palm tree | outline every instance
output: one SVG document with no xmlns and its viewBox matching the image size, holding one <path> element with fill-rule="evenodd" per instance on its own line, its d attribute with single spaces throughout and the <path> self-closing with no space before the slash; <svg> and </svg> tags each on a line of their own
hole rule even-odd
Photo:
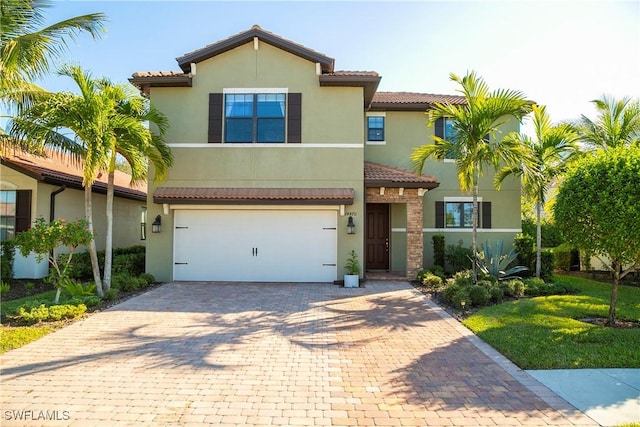
<svg viewBox="0 0 640 427">
<path fill-rule="evenodd" d="M 43 91 L 32 82 L 47 73 L 51 67 L 53 60 L 61 58 L 66 49 L 68 40 L 74 40 L 83 32 L 89 33 L 94 39 L 98 38 L 104 30 L 103 23 L 106 19 L 105 15 L 98 13 L 72 17 L 43 28 L 45 20 L 44 12 L 52 3 L 47 0 L 1 0 L 0 5 L 0 26 L 2 33 L 0 40 L 0 98 L 8 104 L 20 105 L 33 99 L 33 95 Z"/>
<path fill-rule="evenodd" d="M 595 105 L 598 112 L 598 118 L 594 121 L 583 115 L 576 125 L 581 140 L 593 148 L 613 148 L 618 146 L 636 144 L 640 143 L 640 101 L 625 97 L 621 100 L 617 100 L 605 95 L 601 98 L 592 101 Z"/>
<path fill-rule="evenodd" d="M 497 189 L 509 175 L 521 177 L 525 195 L 535 203 L 537 224 L 536 235 L 536 264 L 535 271 L 536 277 L 540 278 L 541 270 L 541 218 L 542 210 L 546 200 L 546 195 L 550 185 L 564 172 L 567 164 L 579 153 L 577 149 L 577 135 L 569 124 L 552 125 L 551 120 L 546 111 L 546 107 L 533 105 L 533 123 L 535 130 L 535 139 L 523 134 L 513 132 L 505 136 L 504 140 L 511 144 L 520 144 L 527 148 L 535 162 L 525 161 L 503 166 L 494 178 Z"/>
<path fill-rule="evenodd" d="M 107 222 L 103 287 L 107 292 L 110 288 L 111 280 L 112 250 L 114 181 L 117 160 L 119 156 L 125 160 L 131 169 L 132 184 L 146 179 L 150 161 L 155 169 L 154 182 L 165 178 L 169 168 L 173 162 L 173 156 L 170 149 L 165 143 L 163 138 L 168 126 L 168 119 L 146 99 L 139 95 L 131 86 L 120 85 L 111 88 L 110 92 L 116 103 L 116 114 L 113 118 L 115 129 L 115 137 L 110 141 L 114 144 L 110 149 L 108 172 L 106 211 Z M 149 123 L 156 126 L 160 133 L 152 133 L 144 123 Z"/>
<path fill-rule="evenodd" d="M 410 156 L 416 170 L 421 174 L 426 160 L 430 157 L 440 160 L 446 158 L 455 158 L 460 188 L 464 191 L 472 190 L 473 204 L 472 241 L 473 257 L 477 258 L 478 188 L 479 177 L 483 175 L 485 166 L 492 165 L 496 170 L 501 163 L 512 164 L 527 153 L 520 144 L 496 139 L 499 128 L 511 118 L 519 120 L 531 111 L 531 104 L 520 91 L 501 89 L 490 91 L 486 83 L 474 71 L 461 78 L 452 73 L 449 78 L 460 85 L 459 92 L 464 95 L 466 103 L 462 106 L 449 103 L 436 103 L 429 113 L 428 126 L 433 126 L 438 119 L 449 118 L 453 120 L 454 136 L 448 139 L 434 137 L 435 144 L 428 144 L 415 148 Z M 474 258 L 473 267 L 474 282 L 477 279 L 477 264 Z"/>
<path fill-rule="evenodd" d="M 114 119 L 116 104 L 110 90 L 111 85 L 107 81 L 93 79 L 88 72 L 84 72 L 78 67 L 65 67 L 57 73 L 72 78 L 80 90 L 80 95 L 68 92 L 52 93 L 43 93 L 31 104 L 22 108 L 17 116 L 11 121 L 9 133 L 19 138 L 38 141 L 45 145 L 56 145 L 63 140 L 69 151 L 83 159 L 83 182 L 85 198 L 85 214 L 89 230 L 93 234 L 92 193 L 91 188 L 97 177 L 98 172 L 107 169 L 112 141 L 115 137 Z M 89 247 L 94 279 L 99 297 L 104 295 L 94 238 L 92 239 Z M 63 135 L 62 132 L 72 133 L 69 137 Z"/>
<path fill-rule="evenodd" d="M 80 90 L 79 95 L 66 92 L 45 94 L 37 99 L 31 106 L 22 109 L 18 117 L 13 120 L 11 131 L 14 135 L 41 141 L 45 144 L 65 145 L 67 151 L 83 159 L 83 184 L 85 191 L 85 216 L 93 235 L 92 195 L 91 188 L 99 171 L 108 171 L 106 216 L 107 220 L 104 275 L 105 280 L 101 280 L 95 241 L 91 241 L 89 248 L 95 282 L 100 296 L 109 291 L 111 280 L 114 182 L 116 161 L 120 155 L 131 167 L 132 183 L 146 179 L 149 161 L 154 165 L 156 181 L 164 178 L 173 160 L 172 153 L 162 138 L 168 127 L 167 119 L 144 98 L 138 95 L 131 86 L 114 84 L 104 79 L 95 79 L 79 67 L 69 66 L 62 68 L 58 74 L 72 78 Z M 159 134 L 152 133 L 144 123 L 153 123 L 159 130 Z M 74 139 L 62 136 L 61 131 L 72 131 Z"/>
</svg>

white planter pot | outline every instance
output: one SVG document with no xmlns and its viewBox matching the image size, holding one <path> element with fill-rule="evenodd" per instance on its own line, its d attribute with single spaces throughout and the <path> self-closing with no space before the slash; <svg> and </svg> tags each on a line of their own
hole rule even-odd
<svg viewBox="0 0 640 427">
<path fill-rule="evenodd" d="M 344 287 L 346 288 L 350 288 L 359 287 L 359 275 L 344 275 Z"/>
</svg>

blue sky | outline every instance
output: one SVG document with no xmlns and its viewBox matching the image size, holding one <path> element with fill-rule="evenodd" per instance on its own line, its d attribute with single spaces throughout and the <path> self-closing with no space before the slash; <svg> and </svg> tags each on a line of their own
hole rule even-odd
<svg viewBox="0 0 640 427">
<path fill-rule="evenodd" d="M 113 82 L 124 82 L 136 71 L 179 71 L 175 57 L 246 30 L 256 24 L 269 31 L 335 58 L 336 70 L 361 70 L 376 71 L 383 77 L 378 90 L 456 94 L 456 86 L 449 79 L 449 72 L 463 75 L 469 70 L 476 70 L 493 89 L 501 88 L 518 89 L 540 104 L 545 104 L 554 121 L 577 118 L 582 114 L 593 117 L 594 111 L 589 101 L 606 93 L 616 97 L 640 97 L 640 1 L 415 1 L 411 2 L 351 1 L 219 2 L 215 1 L 56 1 L 46 14 L 50 22 L 85 13 L 102 12 L 108 16 L 107 32 L 102 39 L 95 41 L 82 36 L 76 44 L 71 43 L 64 62 L 81 65 L 97 76 L 109 77 Z M 73 90 L 72 84 L 64 78 L 47 78 L 42 85 L 51 90 Z"/>
</svg>

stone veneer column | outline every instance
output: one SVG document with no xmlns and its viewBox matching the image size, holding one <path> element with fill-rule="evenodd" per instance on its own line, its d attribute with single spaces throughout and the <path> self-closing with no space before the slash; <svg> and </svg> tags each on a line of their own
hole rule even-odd
<svg viewBox="0 0 640 427">
<path fill-rule="evenodd" d="M 415 195 L 407 200 L 407 280 L 415 280 L 417 273 L 423 268 L 423 251 L 424 247 L 423 238 L 423 198 Z"/>
</svg>

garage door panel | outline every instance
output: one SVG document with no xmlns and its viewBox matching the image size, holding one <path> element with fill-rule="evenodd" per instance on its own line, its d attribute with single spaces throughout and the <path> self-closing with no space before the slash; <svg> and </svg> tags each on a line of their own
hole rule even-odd
<svg viewBox="0 0 640 427">
<path fill-rule="evenodd" d="M 333 211 L 294 211 L 212 210 L 178 210 L 175 215 L 174 248 L 174 280 L 253 281 L 285 282 L 332 281 L 336 279 L 337 237 L 336 233 L 337 213 Z"/>
</svg>

